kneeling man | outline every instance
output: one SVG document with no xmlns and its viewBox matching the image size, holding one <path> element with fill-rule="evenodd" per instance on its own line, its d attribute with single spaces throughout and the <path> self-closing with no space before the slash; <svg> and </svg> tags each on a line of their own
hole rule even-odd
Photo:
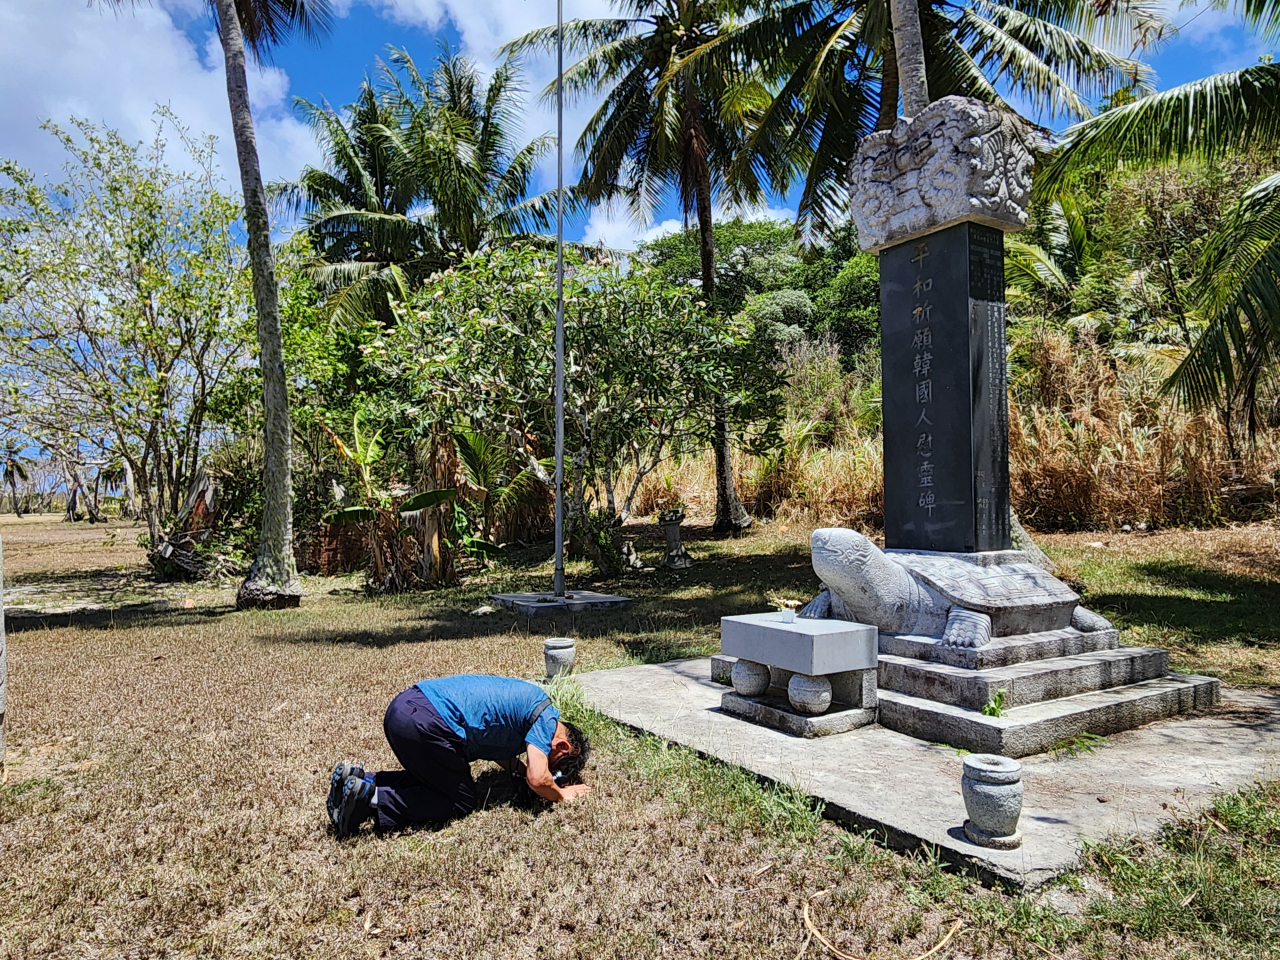
<svg viewBox="0 0 1280 960">
<path fill-rule="evenodd" d="M 472 760 L 494 760 L 511 774 L 523 774 L 531 790 L 549 801 L 572 801 L 588 793 L 589 787 L 574 783 L 589 756 L 590 744 L 580 729 L 562 719 L 541 687 L 518 679 L 481 675 L 461 675 L 422 681 L 394 698 L 384 716 L 384 731 L 391 749 L 405 769 L 367 774 L 361 764 L 340 762 L 333 771 L 328 801 L 329 816 L 339 838 L 352 834 L 365 820 L 374 819 L 377 829 L 388 830 L 420 823 L 449 821 L 472 812 L 477 804 L 476 788 L 470 770 Z M 525 752 L 526 764 L 517 758 Z"/>
</svg>

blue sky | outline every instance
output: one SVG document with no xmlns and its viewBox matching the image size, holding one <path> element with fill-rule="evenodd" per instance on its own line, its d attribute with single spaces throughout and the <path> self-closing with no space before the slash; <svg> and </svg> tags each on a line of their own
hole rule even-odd
<svg viewBox="0 0 1280 960">
<path fill-rule="evenodd" d="M 86 0 L 0 0 L 0 154 L 43 173 L 54 173 L 60 158 L 50 136 L 38 130 L 41 119 L 64 121 L 73 114 L 113 125 L 139 140 L 149 134 L 151 113 L 157 101 L 168 103 L 191 127 L 222 137 L 225 173 L 235 176 L 219 51 L 202 0 L 158 0 L 122 17 L 87 7 Z M 273 66 L 250 76 L 264 171 L 270 177 L 292 176 L 305 163 L 319 160 L 310 134 L 292 112 L 292 98 L 327 99 L 336 105 L 348 102 L 388 45 L 405 46 L 420 63 L 432 59 L 441 40 L 460 47 L 483 64 L 493 64 L 496 46 L 525 30 L 555 21 L 552 0 L 336 0 L 341 15 L 333 35 L 318 48 L 299 43 L 280 50 Z M 1165 8 L 1181 32 L 1148 57 L 1162 89 L 1218 72 L 1250 65 L 1273 48 L 1241 29 L 1229 12 L 1170 4 Z M 651 224 L 636 225 L 622 215 L 599 210 L 570 224 L 566 235 L 626 247 L 647 234 L 673 228 L 680 220 L 677 205 L 668 202 Z M 552 77 L 552 62 L 530 62 L 530 105 L 523 133 L 529 137 L 554 128 L 554 116 L 535 96 Z M 607 15 L 608 0 L 565 0 L 566 17 Z M 570 110 L 566 132 L 574 139 L 590 109 L 588 103 Z M 782 197 L 753 214 L 786 216 L 794 207 L 793 199 Z M 549 162 L 540 172 L 541 190 L 554 186 L 554 167 Z"/>
</svg>

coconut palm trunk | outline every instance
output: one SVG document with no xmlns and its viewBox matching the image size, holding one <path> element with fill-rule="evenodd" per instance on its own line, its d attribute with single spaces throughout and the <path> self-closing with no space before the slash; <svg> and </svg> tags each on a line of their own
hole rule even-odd
<svg viewBox="0 0 1280 960">
<path fill-rule="evenodd" d="M 899 85 L 901 90 L 903 114 L 908 117 L 914 117 L 929 104 L 929 99 L 926 72 L 925 51 L 922 33 L 918 0 L 889 0 Z"/>
<path fill-rule="evenodd" d="M 711 175 L 704 151 L 697 148 L 705 143 L 705 137 L 700 130 L 698 102 L 692 92 L 687 90 L 686 95 L 690 115 L 686 120 L 688 131 L 689 155 L 700 158 L 701 162 L 694 162 L 695 206 L 699 230 L 701 287 L 706 303 L 714 309 L 715 277 L 715 254 Z M 716 507 L 713 531 L 728 532 L 746 529 L 753 522 L 737 495 L 732 463 L 731 442 L 727 412 L 722 401 L 716 401 L 713 412 L 713 444 L 716 473 Z"/>
<path fill-rule="evenodd" d="M 896 122 L 898 115 L 897 110 L 899 95 L 899 74 L 896 49 L 891 33 L 886 39 L 881 50 L 882 70 L 879 107 L 875 129 L 877 132 L 891 129 Z"/>
<path fill-rule="evenodd" d="M 265 423 L 264 511 L 257 555 L 237 596 L 237 608 L 297 606 L 301 595 L 292 546 L 291 426 L 283 359 L 275 266 L 271 243 L 267 201 L 261 175 L 247 87 L 245 42 L 234 0 L 213 0 L 218 16 L 219 33 L 225 61 L 227 89 L 244 201 L 246 234 L 256 309 Z"/>
</svg>

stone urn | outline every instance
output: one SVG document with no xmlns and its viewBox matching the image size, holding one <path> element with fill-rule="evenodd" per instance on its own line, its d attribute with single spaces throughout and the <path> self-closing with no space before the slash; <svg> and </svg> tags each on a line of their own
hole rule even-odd
<svg viewBox="0 0 1280 960">
<path fill-rule="evenodd" d="M 1010 758 L 991 754 L 972 754 L 965 757 L 963 764 L 962 792 L 969 819 L 964 823 L 964 833 L 971 842 L 981 846 L 1005 850 L 1015 849 L 1022 844 L 1022 836 L 1017 827 L 1023 800 L 1022 768 L 1020 763 Z"/>
<path fill-rule="evenodd" d="M 767 691 L 771 683 L 771 676 L 770 669 L 767 665 L 747 659 L 739 658 L 733 665 L 731 672 L 731 680 L 734 691 L 742 696 L 751 697 L 760 696 Z"/>
<path fill-rule="evenodd" d="M 680 527 L 686 515 L 682 509 L 674 509 L 658 513 L 658 523 L 666 538 L 666 550 L 661 564 L 669 569 L 682 570 L 690 568 L 696 562 L 688 553 L 681 541 Z"/>
<path fill-rule="evenodd" d="M 575 638 L 549 638 L 544 641 L 544 658 L 546 669 L 546 675 L 548 679 L 568 674 L 572 671 L 575 660 Z"/>
</svg>

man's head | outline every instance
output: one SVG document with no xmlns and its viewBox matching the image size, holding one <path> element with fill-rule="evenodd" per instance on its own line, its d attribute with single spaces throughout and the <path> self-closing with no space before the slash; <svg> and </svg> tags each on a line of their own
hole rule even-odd
<svg viewBox="0 0 1280 960">
<path fill-rule="evenodd" d="M 550 753 L 548 757 L 549 766 L 558 781 L 568 783 L 577 780 L 590 754 L 591 748 L 588 738 L 580 729 L 571 723 L 559 720 L 552 740 Z"/>
</svg>

